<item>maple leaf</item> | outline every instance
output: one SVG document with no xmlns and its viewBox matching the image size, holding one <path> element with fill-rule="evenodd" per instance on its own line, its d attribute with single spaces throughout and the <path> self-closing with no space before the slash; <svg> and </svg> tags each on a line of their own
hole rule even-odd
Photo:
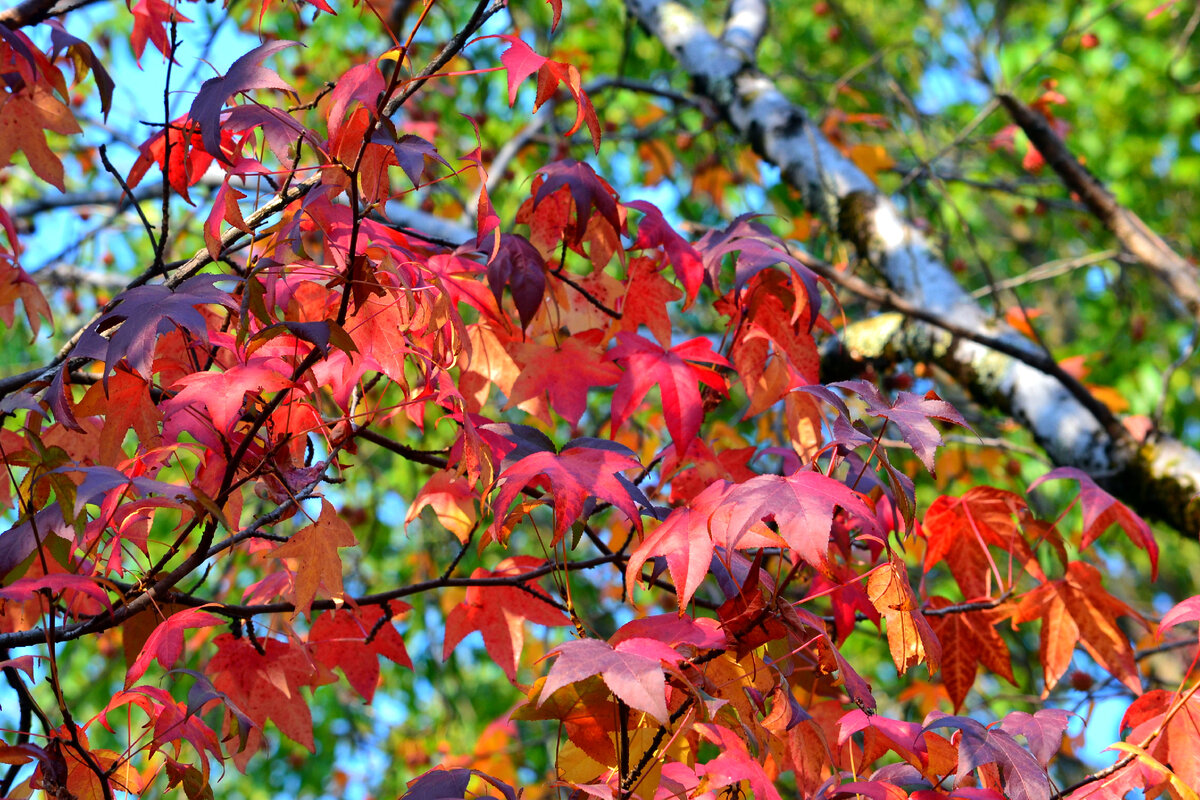
<svg viewBox="0 0 1200 800">
<path fill-rule="evenodd" d="M 422 510 L 427 506 L 433 509 L 440 524 L 454 534 L 463 545 L 468 541 L 477 519 L 474 488 L 467 480 L 456 477 L 450 470 L 440 470 L 432 475 L 425 483 L 414 499 L 405 518 L 405 527 L 418 518 Z"/>
<path fill-rule="evenodd" d="M 173 290 L 163 285 L 145 285 L 126 290 L 119 295 L 117 305 L 103 315 L 87 330 L 74 349 L 73 355 L 103 359 L 106 365 L 105 384 L 109 374 L 123 357 L 138 375 L 149 381 L 154 351 L 158 337 L 179 327 L 203 343 L 208 344 L 207 320 L 195 306 L 217 304 L 236 310 L 237 302 L 230 294 L 217 288 L 215 283 L 231 278 L 222 275 L 202 274 L 188 279 Z M 117 327 L 111 338 L 105 339 L 102 334 Z"/>
<path fill-rule="evenodd" d="M 1042 584 L 1025 595 L 1018 605 L 1013 622 L 1019 624 L 1037 619 L 1042 620 L 1039 654 L 1045 681 L 1044 694 L 1054 687 L 1069 666 L 1076 644 L 1081 643 L 1093 660 L 1137 694 L 1142 692 L 1141 680 L 1132 646 L 1128 637 L 1115 622 L 1119 616 L 1131 617 L 1145 628 L 1145 622 L 1134 610 L 1104 590 L 1100 573 L 1095 567 L 1080 561 L 1073 561 L 1068 564 L 1065 576 L 1059 580 Z"/>
<path fill-rule="evenodd" d="M 628 269 L 629 276 L 621 310 L 620 330 L 635 333 L 643 325 L 649 328 L 657 341 L 664 346 L 670 345 L 672 328 L 667 306 L 683 297 L 683 293 L 663 277 L 655 259 L 639 257 L 631 260 Z"/>
<path fill-rule="evenodd" d="M 1004 678 L 1016 687 L 1009 648 L 994 626 L 1011 615 L 1011 610 L 996 608 L 926 616 L 931 628 L 942 648 L 941 677 L 955 711 L 959 710 L 970 689 L 974 686 L 978 665 L 981 661 L 991 672 Z M 929 608 L 936 610 L 954 605 L 948 599 L 936 596 L 929 599 Z"/>
<path fill-rule="evenodd" d="M 1003 775 L 1006 795 L 1014 800 L 1051 800 L 1051 786 L 1048 776 L 1033 755 L 1018 744 L 1011 734 L 1001 729 L 990 729 L 974 719 L 963 717 L 955 717 L 933 712 L 934 719 L 921 730 L 949 727 L 959 730 L 962 736 L 958 746 L 958 773 L 960 780 L 971 771 L 987 764 L 997 763 Z"/>
<path fill-rule="evenodd" d="M 667 645 L 654 639 L 635 637 L 620 641 L 615 646 L 597 639 L 582 639 L 564 643 L 551 650 L 546 657 L 556 657 L 555 663 L 548 674 L 542 688 L 540 703 L 552 695 L 557 689 L 599 674 L 613 694 L 629 706 L 649 714 L 661 723 L 667 723 L 669 714 L 665 696 L 666 685 L 662 662 L 674 665 L 683 659 L 682 655 Z"/>
<path fill-rule="evenodd" d="M 867 592 L 870 599 L 887 623 L 888 644 L 897 670 L 902 674 L 918 663 L 926 662 L 930 673 L 936 672 L 941 661 L 943 649 L 925 617 L 920 611 L 917 600 L 909 583 L 904 565 L 897 555 L 893 555 L 891 561 L 874 570 L 868 579 Z"/>
<path fill-rule="evenodd" d="M 726 392 L 726 383 L 717 371 L 689 362 L 699 362 L 724 366 L 731 366 L 724 357 L 712 351 L 711 342 L 703 337 L 697 337 L 667 350 L 661 346 L 636 334 L 623 332 L 617 334 L 618 344 L 606 354 L 609 359 L 621 362 L 625 372 L 613 395 L 611 428 L 615 435 L 654 385 L 659 387 L 668 430 L 677 449 L 685 450 L 698 434 L 705 413 L 697 382 L 722 393 Z"/>
<path fill-rule="evenodd" d="M 540 253 L 524 237 L 517 234 L 500 234 L 498 248 L 488 263 L 487 272 L 488 281 L 498 306 L 502 303 L 503 288 L 507 285 L 510 289 L 523 329 L 529 325 L 541 304 L 545 293 L 546 281 L 545 275 L 546 265 Z"/>
<path fill-rule="evenodd" d="M 105 422 L 99 436 L 99 452 L 101 463 L 114 466 L 123 456 L 122 446 L 128 431 L 132 429 L 144 446 L 156 446 L 161 439 L 160 428 L 162 414 L 151 398 L 149 382 L 130 370 L 118 367 L 110 377 L 107 386 L 97 383 L 89 388 L 74 411 L 81 416 L 105 414 Z"/>
<path fill-rule="evenodd" d="M 504 671 L 509 680 L 515 683 L 520 654 L 523 649 L 525 622 L 549 626 L 567 626 L 571 622 L 562 611 L 550 603 L 548 594 L 529 582 L 522 582 L 523 589 L 515 585 L 469 586 L 465 599 L 454 608 L 447 619 L 442 660 L 447 659 L 456 646 L 470 633 L 477 630 L 482 634 L 485 647 L 492 658 Z M 543 565 L 543 561 L 527 556 L 519 556 L 503 560 L 495 572 L 477 568 L 472 574 L 472 579 L 489 578 L 515 578 Z"/>
<path fill-rule="evenodd" d="M 210 78 L 203 83 L 191 105 L 188 117 L 199 125 L 203 148 L 213 158 L 226 163 L 231 163 L 220 146 L 221 140 L 220 115 L 227 101 L 235 95 L 255 89 L 277 89 L 295 94 L 291 87 L 274 71 L 261 66 L 263 60 L 280 50 L 301 44 L 293 41 L 278 40 L 265 43 L 243 55 L 234 61 L 225 76 Z"/>
<path fill-rule="evenodd" d="M 1200 699 L 1193 692 L 1181 697 L 1170 691 L 1155 688 L 1136 699 L 1125 713 L 1120 726 L 1122 731 L 1129 730 L 1126 741 L 1143 742 L 1152 734 L 1159 733 L 1145 749 L 1162 764 L 1171 764 L 1174 772 L 1188 787 L 1200 786 Z"/>
<path fill-rule="evenodd" d="M 139 155 L 131 168 L 127 181 L 131 189 L 138 186 L 152 164 L 157 164 L 166 175 L 169 186 L 188 203 L 193 204 L 187 189 L 201 180 L 214 159 L 201 147 L 202 139 L 191 120 L 185 116 L 172 121 L 165 129 L 156 133 L 139 146 Z M 221 135 L 224 142 L 233 143 L 230 131 L 222 131 Z"/>
<path fill-rule="evenodd" d="M 944 443 L 941 436 L 929 419 L 938 419 L 970 429 L 966 421 L 954 407 L 931 393 L 922 398 L 914 393 L 902 391 L 897 393 L 897 400 L 892 404 L 884 398 L 875 385 L 862 380 L 833 383 L 828 385 L 856 393 L 866 402 L 868 413 L 888 420 L 897 426 L 903 439 L 910 445 L 930 473 L 934 473 L 934 451 Z"/>
<path fill-rule="evenodd" d="M 600 361 L 599 347 L 607 337 L 602 330 L 590 330 L 562 340 L 556 347 L 529 342 L 514 347 L 513 358 L 524 367 L 514 383 L 505 409 L 511 408 L 531 398 L 545 394 L 556 412 L 576 427 L 587 408 L 587 398 L 590 387 L 616 384 L 623 374 L 620 368 L 610 362 Z"/>
<path fill-rule="evenodd" d="M 323 499 L 321 514 L 316 522 L 300 530 L 286 542 L 266 553 L 268 557 L 297 559 L 297 564 L 293 602 L 295 615 L 311 612 L 311 606 L 319 589 L 323 586 L 328 596 L 337 601 L 344 599 L 342 580 L 342 564 L 338 548 L 356 546 L 358 542 L 350 526 L 341 517 L 329 501 Z"/>
<path fill-rule="evenodd" d="M 1008 713 L 1000 725 L 1001 729 L 1012 735 L 1022 735 L 1028 743 L 1031 752 L 1044 769 L 1063 744 L 1063 736 L 1071 718 L 1076 715 L 1066 709 L 1042 709 L 1031 714 L 1023 711 L 1013 711 Z"/>
<path fill-rule="evenodd" d="M 138 67 L 147 42 L 152 42 L 163 55 L 173 59 L 174 53 L 169 53 L 170 45 L 166 29 L 170 22 L 189 22 L 193 21 L 177 11 L 173 5 L 163 0 L 139 0 L 130 9 L 134 17 L 134 23 L 130 42 Z"/>
<path fill-rule="evenodd" d="M 709 520 L 709 526 L 714 535 L 719 531 L 731 548 L 759 522 L 773 521 L 793 554 L 823 572 L 828 572 L 828 552 L 835 510 L 840 507 L 857 519 L 866 534 L 882 538 L 871 511 L 859 494 L 837 480 L 812 470 L 800 469 L 787 476 L 760 475 L 732 488 Z"/>
<path fill-rule="evenodd" d="M 1095 541 L 1113 525 L 1119 525 L 1133 543 L 1147 552 L 1151 565 L 1151 581 L 1157 578 L 1158 545 L 1148 524 L 1128 507 L 1103 489 L 1088 475 L 1081 470 L 1071 467 L 1059 467 L 1035 480 L 1029 487 L 1031 491 L 1047 481 L 1062 479 L 1077 480 L 1080 486 L 1079 500 L 1083 515 L 1083 535 L 1080 548 L 1086 548 Z"/>
<path fill-rule="evenodd" d="M 379 606 L 365 606 L 355 609 L 338 609 L 321 613 L 313 623 L 307 640 L 314 659 L 330 669 L 340 669 L 350 685 L 367 703 L 371 702 L 379 681 L 381 656 L 409 669 L 413 666 L 403 640 L 391 622 L 392 614 L 401 614 L 411 609 L 406 603 L 391 601 L 387 614 Z"/>
<path fill-rule="evenodd" d="M 479 38 L 498 38 L 508 42 L 509 46 L 500 56 L 501 63 L 508 72 L 508 87 L 510 106 L 514 105 L 519 85 L 534 72 L 538 72 L 538 90 L 534 105 L 535 112 L 546 102 L 553 97 L 560 83 L 565 86 L 577 103 L 577 115 L 573 125 L 564 135 L 571 136 L 586 122 L 591 134 L 594 149 L 598 154 L 601 136 L 599 121 L 589 97 L 582 89 L 582 82 L 578 69 L 572 65 L 552 60 L 536 53 L 517 36 L 512 34 L 496 34 Z"/>
<path fill-rule="evenodd" d="M 940 496 L 929 506 L 920 532 L 928 541 L 923 568 L 927 572 L 944 559 L 967 600 L 990 597 L 992 577 L 1003 586 L 1014 578 L 1010 567 L 1007 578 L 1002 576 L 988 549 L 992 545 L 1012 554 L 1013 560 L 1040 580 L 1046 579 L 1033 550 L 1025 539 L 1019 521 L 1029 516 L 1026 501 L 1013 493 L 986 486 L 978 486 L 970 489 L 959 498 Z"/>
<path fill-rule="evenodd" d="M 723 480 L 710 485 L 686 506 L 677 508 L 631 553 L 625 575 L 627 585 L 634 586 L 647 560 L 654 556 L 664 556 L 674 585 L 681 615 L 710 569 L 716 547 L 743 549 L 778 546 L 781 539 L 767 531 L 732 531 L 729 526 L 711 526 L 710 520 L 726 498 L 732 486 Z"/>
<path fill-rule="evenodd" d="M 493 505 L 495 519 L 489 531 L 489 540 L 498 539 L 504 516 L 519 493 L 540 475 L 550 484 L 555 514 L 554 544 L 561 540 L 569 526 L 581 516 L 587 497 L 594 497 L 610 503 L 621 511 L 640 528 L 640 515 L 634 499 L 636 490 L 620 473 L 632 469 L 640 469 L 641 465 L 626 447 L 603 440 L 582 439 L 569 441 L 558 454 L 551 452 L 535 452 L 516 461 L 499 476 L 500 491 Z"/>
<path fill-rule="evenodd" d="M 182 654 L 184 642 L 183 630 L 223 624 L 222 620 L 201 608 L 184 610 L 170 616 L 156 627 L 147 638 L 137 657 L 128 668 L 125 680 L 126 689 L 131 686 L 144 675 L 151 661 L 155 660 L 165 669 L 170 669 Z"/>
<path fill-rule="evenodd" d="M 594 169 L 587 164 L 569 158 L 542 167 L 537 171 L 544 179 L 537 188 L 533 197 L 532 207 L 535 212 L 538 205 L 566 186 L 574 203 L 575 214 L 573 224 L 564 231 L 569 244 L 578 244 L 582 242 L 594 209 L 610 227 L 613 234 L 618 235 L 623 232 L 624 228 L 615 192 L 609 184 L 597 175 Z"/>
<path fill-rule="evenodd" d="M 51 311 L 43 293 L 36 283 L 22 267 L 15 263 L 7 261 L 0 250 L 0 319 L 7 327 L 12 328 L 14 319 L 15 301 L 21 300 L 30 330 L 35 338 L 39 331 L 42 317 L 53 324 Z M 15 231 L 11 236 L 11 240 L 16 243 Z"/>
<path fill-rule="evenodd" d="M 63 168 L 60 160 L 46 144 L 44 129 L 64 136 L 82 132 L 69 108 L 42 83 L 26 84 L 17 92 L 0 94 L 0 167 L 8 166 L 14 153 L 21 150 L 36 175 L 61 191 L 65 190 Z"/>
<path fill-rule="evenodd" d="M 251 357 L 244 363 L 234 364 L 222 372 L 197 372 L 182 376 L 171 386 L 180 390 L 161 406 L 169 425 L 173 416 L 202 406 L 207 412 L 207 418 L 219 434 L 228 435 L 241 417 L 247 394 L 281 390 L 294 385 L 289 375 L 280 373 L 287 366 L 274 357 Z"/>
<path fill-rule="evenodd" d="M 212 687 L 226 695 L 260 729 L 269 720 L 274 722 L 281 732 L 311 752 L 315 752 L 312 731 L 312 716 L 301 689 L 312 684 L 315 673 L 312 663 L 304 649 L 274 638 L 257 640 L 262 652 L 246 638 L 235 638 L 232 634 L 224 633 L 214 639 L 215 653 L 205 669 L 212 677 Z"/>
<path fill-rule="evenodd" d="M 644 215 L 637 227 L 637 236 L 630 249 L 662 248 L 677 277 L 684 285 L 688 305 L 694 300 L 705 277 L 704 266 L 698 251 L 669 225 L 658 208 L 647 201 L 638 200 L 625 203 L 627 207 L 641 211 Z"/>
<path fill-rule="evenodd" d="M 704 739 L 717 746 L 720 755 L 704 764 L 702 771 L 714 789 L 738 783 L 744 780 L 749 781 L 756 800 L 781 800 L 781 796 L 763 766 L 751 756 L 744 741 L 729 729 L 710 723 L 697 723 L 695 727 Z M 698 765 L 697 774 L 702 772 Z"/>
</svg>

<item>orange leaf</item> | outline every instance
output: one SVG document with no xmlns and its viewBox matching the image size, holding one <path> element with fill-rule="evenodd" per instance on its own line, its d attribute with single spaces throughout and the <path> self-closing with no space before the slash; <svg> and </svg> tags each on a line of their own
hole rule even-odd
<svg viewBox="0 0 1200 800">
<path fill-rule="evenodd" d="M 330 597 L 337 601 L 343 600 L 342 563 L 337 549 L 357 545 L 357 541 L 350 526 L 342 520 L 328 500 L 322 500 L 322 513 L 317 522 L 302 529 L 287 542 L 266 553 L 270 557 L 296 559 L 297 563 L 294 593 L 295 614 L 308 613 L 319 589 L 323 586 Z"/>
<path fill-rule="evenodd" d="M 887 636 L 890 650 L 897 669 L 902 674 L 917 663 L 926 662 L 930 673 L 937 671 L 941 660 L 942 648 L 928 622 L 918 608 L 917 600 L 909 583 L 903 563 L 898 556 L 893 555 L 891 562 L 872 572 L 868 580 L 867 591 L 869 598 L 887 622 Z"/>
</svg>

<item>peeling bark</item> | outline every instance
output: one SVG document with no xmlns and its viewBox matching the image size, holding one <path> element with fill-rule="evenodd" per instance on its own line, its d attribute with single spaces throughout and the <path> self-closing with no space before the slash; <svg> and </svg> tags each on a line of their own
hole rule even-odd
<svg viewBox="0 0 1200 800">
<path fill-rule="evenodd" d="M 731 126 L 760 156 L 779 167 L 785 180 L 800 192 L 807 206 L 840 232 L 903 299 L 961 328 L 1014 342 L 1022 339 L 1009 328 L 992 324 L 986 313 L 962 287 L 922 233 L 908 222 L 890 198 L 880 193 L 873 182 L 821 134 L 804 109 L 789 101 L 743 52 L 713 37 L 700 19 L 679 3 L 662 0 L 625 0 L 630 13 L 675 56 L 697 90 L 715 104 Z M 886 346 L 901 348 L 909 357 L 937 362 L 983 404 L 1009 414 L 1030 431 L 1056 464 L 1079 467 L 1144 515 L 1162 519 L 1183 533 L 1200 533 L 1200 453 L 1166 437 L 1139 446 L 1124 430 L 1107 425 L 1083 405 L 1059 379 L 977 342 L 956 337 L 927 323 L 897 325 Z"/>
</svg>

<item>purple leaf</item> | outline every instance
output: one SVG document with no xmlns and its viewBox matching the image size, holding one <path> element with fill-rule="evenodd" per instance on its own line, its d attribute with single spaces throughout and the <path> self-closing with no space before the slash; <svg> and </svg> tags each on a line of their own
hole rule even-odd
<svg viewBox="0 0 1200 800">
<path fill-rule="evenodd" d="M 488 283 L 498 304 L 502 302 L 503 289 L 507 284 L 513 297 L 523 328 L 527 327 L 541 304 L 545 291 L 546 282 L 545 273 L 546 267 L 542 256 L 528 240 L 517 234 L 501 234 L 499 249 L 487 266 Z"/>
<path fill-rule="evenodd" d="M 957 780 L 960 784 L 970 772 L 985 764 L 994 763 L 998 765 L 1004 778 L 1007 795 L 1014 800 L 1050 800 L 1051 790 L 1049 779 L 1038 760 L 1027 750 L 1021 747 L 1011 735 L 1002 729 L 990 729 L 974 719 L 933 713 L 937 716 L 921 730 L 949 727 L 961 731 L 962 737 L 960 742 Z"/>
<path fill-rule="evenodd" d="M 897 426 L 903 439 L 910 445 L 929 471 L 934 472 L 934 451 L 944 443 L 940 434 L 929 419 L 937 419 L 971 429 L 959 412 L 950 404 L 933 396 L 922 397 L 910 392 L 899 391 L 895 403 L 889 403 L 881 394 L 875 385 L 863 380 L 836 382 L 829 385 L 857 394 L 866 402 L 868 413 L 888 420 Z"/>
<path fill-rule="evenodd" d="M 4 532 L 0 533 L 0 580 L 34 552 L 41 542 L 44 546 L 51 535 L 66 539 L 71 528 L 64 520 L 60 507 L 56 504 L 36 513 L 31 519 L 27 519 Z"/>
<path fill-rule="evenodd" d="M 217 281 L 230 280 L 230 276 L 203 274 L 187 279 L 174 290 L 162 285 L 146 285 L 127 290 L 118 296 L 119 303 L 91 326 L 71 355 L 94 357 L 101 346 L 104 351 L 106 386 L 108 374 L 123 357 L 133 370 L 146 379 L 150 379 L 154 349 L 158 337 L 179 326 L 207 345 L 208 339 L 206 319 L 195 307 L 200 305 L 218 304 L 237 310 L 237 301 L 228 293 L 215 287 Z M 102 334 L 119 325 L 117 331 L 105 342 Z"/>
<path fill-rule="evenodd" d="M 243 55 L 234 62 L 225 76 L 206 80 L 202 85 L 189 110 L 189 117 L 199 124 L 204 150 L 218 160 L 229 163 L 220 148 L 220 115 L 227 101 L 236 94 L 256 89 L 275 89 L 292 92 L 292 88 L 274 71 L 261 66 L 262 60 L 278 51 L 300 43 L 280 40 L 266 43 Z"/>
<path fill-rule="evenodd" d="M 1009 734 L 1024 736 L 1029 745 L 1030 750 L 1043 768 L 1047 767 L 1051 759 L 1061 748 L 1063 735 L 1073 713 L 1064 709 L 1043 709 L 1031 714 L 1020 711 L 1009 712 L 999 727 Z"/>
</svg>

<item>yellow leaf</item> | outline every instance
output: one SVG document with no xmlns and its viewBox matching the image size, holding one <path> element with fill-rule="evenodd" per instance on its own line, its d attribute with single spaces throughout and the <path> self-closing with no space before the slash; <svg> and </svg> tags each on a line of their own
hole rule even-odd
<svg viewBox="0 0 1200 800">
<path fill-rule="evenodd" d="M 850 147 L 848 154 L 851 160 L 873 181 L 877 181 L 878 172 L 894 167 L 895 163 L 882 146 L 876 145 L 857 144 Z"/>
<path fill-rule="evenodd" d="M 1117 742 L 1107 748 L 1135 756 L 1138 761 L 1163 775 L 1167 782 L 1172 795 L 1177 800 L 1200 800 L 1200 796 L 1177 776 L 1172 770 L 1149 754 L 1146 750 L 1136 745 L 1125 742 Z"/>
</svg>

